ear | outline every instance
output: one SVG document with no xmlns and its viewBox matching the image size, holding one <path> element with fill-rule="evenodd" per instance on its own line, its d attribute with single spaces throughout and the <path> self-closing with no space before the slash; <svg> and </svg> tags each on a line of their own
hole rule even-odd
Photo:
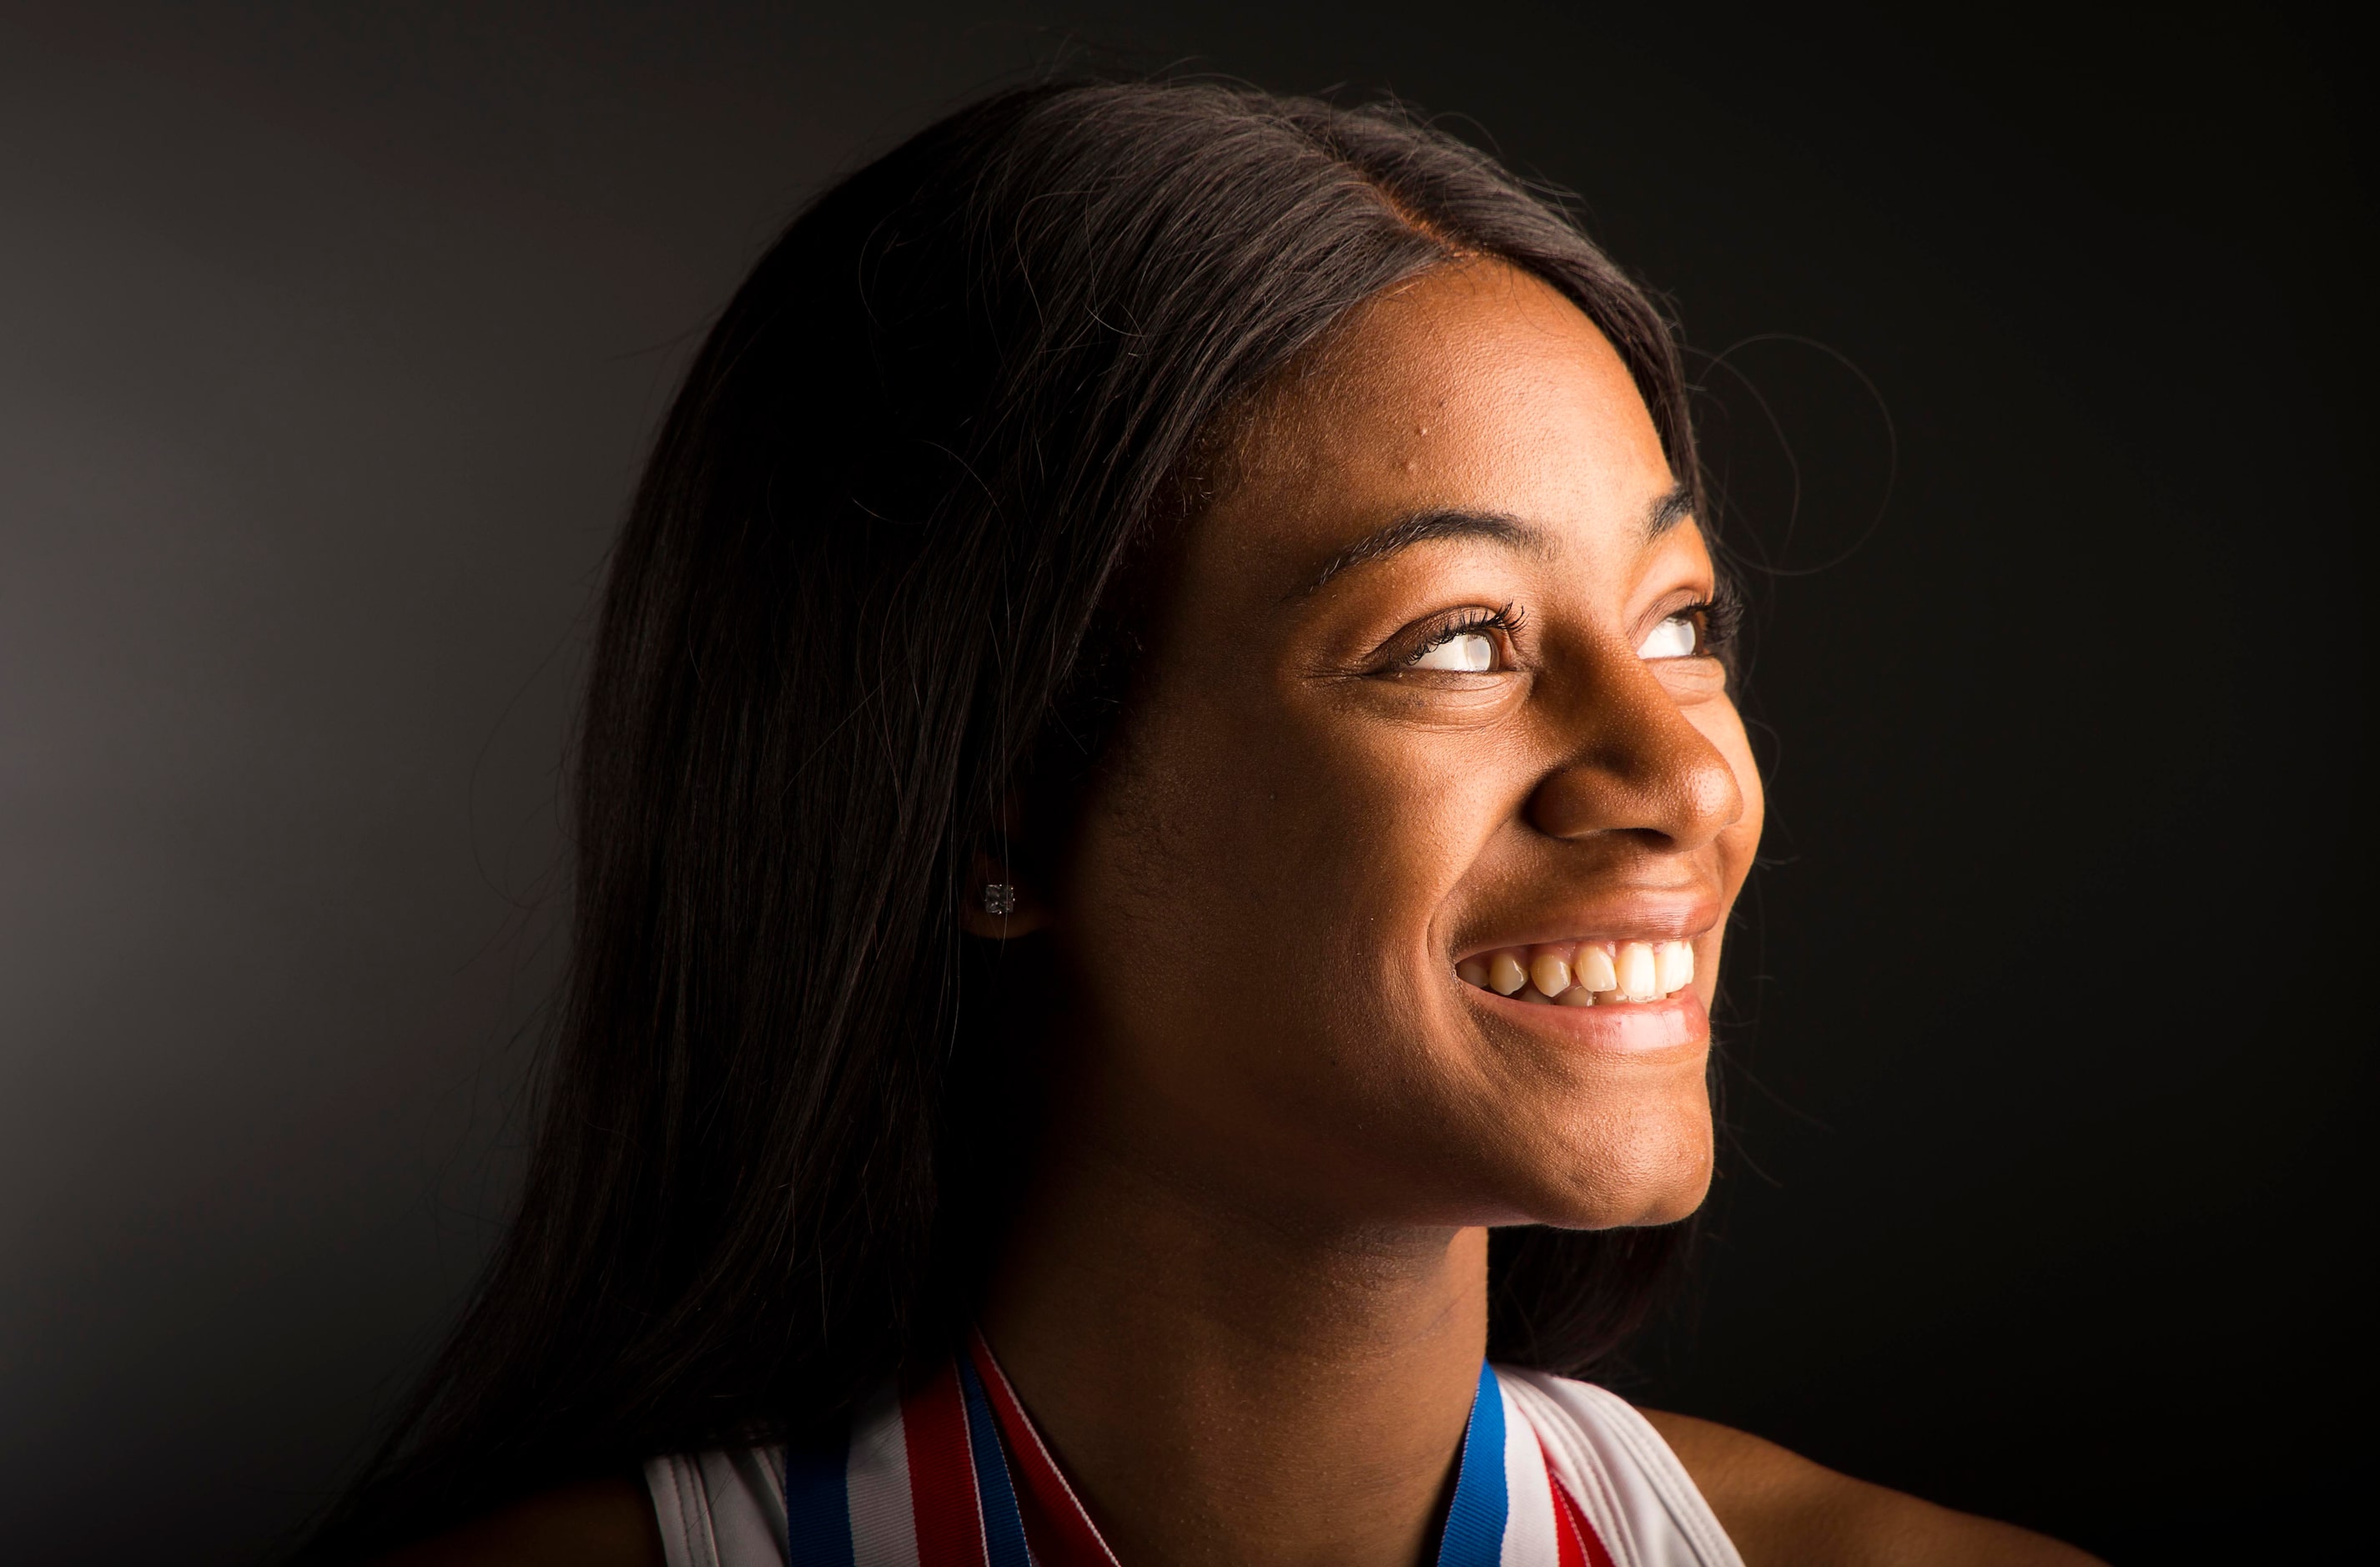
<svg viewBox="0 0 2380 1567">
<path fill-rule="evenodd" d="M 1022 874 L 1022 869 L 1005 856 L 998 856 L 980 847 L 971 856 L 970 872 L 962 893 L 961 923 L 965 933 L 995 940 L 1011 939 L 1048 929 L 1051 922 L 1051 911 L 1038 889 Z"/>
</svg>

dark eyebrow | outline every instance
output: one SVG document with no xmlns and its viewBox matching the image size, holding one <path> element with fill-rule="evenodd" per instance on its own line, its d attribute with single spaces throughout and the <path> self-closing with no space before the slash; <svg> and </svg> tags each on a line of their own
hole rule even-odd
<svg viewBox="0 0 2380 1567">
<path fill-rule="evenodd" d="M 1444 539 L 1473 538 L 1488 540 L 1516 550 L 1543 555 L 1548 543 L 1539 528 L 1507 516 L 1454 509 L 1436 509 L 1409 516 L 1373 531 L 1337 553 L 1310 578 L 1289 595 L 1293 600 L 1311 595 L 1347 568 L 1385 558 L 1420 542 Z"/>
<path fill-rule="evenodd" d="M 1647 539 L 1657 539 L 1668 531 L 1679 522 L 1692 516 L 1695 508 L 1695 497 L 1687 484 L 1680 483 L 1655 503 L 1647 515 L 1645 530 Z"/>
</svg>

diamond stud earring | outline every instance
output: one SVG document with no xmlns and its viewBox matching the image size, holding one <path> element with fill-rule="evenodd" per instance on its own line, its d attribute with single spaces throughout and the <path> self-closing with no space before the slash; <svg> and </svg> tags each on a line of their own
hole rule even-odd
<svg viewBox="0 0 2380 1567">
<path fill-rule="evenodd" d="M 1002 882 L 986 884 L 982 892 L 982 907 L 988 915 L 1005 917 L 1014 912 L 1016 900 L 1015 890 L 1013 884 Z"/>
</svg>

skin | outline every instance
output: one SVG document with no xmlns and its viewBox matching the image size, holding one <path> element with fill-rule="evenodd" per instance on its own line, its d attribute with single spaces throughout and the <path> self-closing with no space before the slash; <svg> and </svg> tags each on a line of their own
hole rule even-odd
<svg viewBox="0 0 2380 1567">
<path fill-rule="evenodd" d="M 1661 517 L 1676 485 L 1645 407 L 1609 344 L 1554 290 L 1498 263 L 1447 268 L 1373 303 L 1254 409 L 1212 479 L 1213 502 L 1178 546 L 1141 691 L 1048 886 L 1024 886 L 1014 914 L 968 917 L 978 935 L 1055 940 L 1075 979 L 1051 1137 L 982 1315 L 987 1337 L 1121 1560 L 1143 1567 L 1215 1563 L 1403 1567 L 1429 1560 L 1487 1339 L 1487 1226 L 1527 1221 L 1595 1228 L 1672 1221 L 1702 1202 L 1713 1167 L 1706 1033 L 1726 917 L 1751 866 L 1763 821 L 1760 779 L 1716 658 L 1642 656 L 1656 628 L 1713 593 L 1712 560 L 1691 516 Z M 1651 1414 L 1749 1562 L 2089 1562 L 2070 1548 L 1841 1476 L 1745 1434 L 1683 1416 Z M 1617 1012 L 1524 1006 L 1462 983 L 1453 965 L 1488 949 L 1573 939 L 1690 939 L 1694 997 L 1621 1027 Z M 625 1482 L 531 1502 L 406 1559 L 418 1563 L 564 1560 L 538 1543 L 577 1526 L 580 1561 L 658 1561 L 659 1542 Z M 1411 660 L 1451 623 L 1517 609 L 1485 672 L 1415 667 Z M 1451 511 L 1491 520 L 1351 559 L 1399 520 Z M 601 1512 L 612 1555 L 584 1546 Z"/>
<path fill-rule="evenodd" d="M 1460 983 L 1454 960 L 1486 948 L 1575 936 L 1694 936 L 1700 975 L 1716 976 L 1723 917 L 1750 867 L 1761 822 L 1757 773 L 1714 660 L 1647 664 L 1636 649 L 1666 613 L 1711 593 L 1711 561 L 1690 522 L 1649 538 L 1646 519 L 1676 482 L 1624 367 L 1584 317 L 1540 284 L 1487 265 L 1442 273 L 1369 307 L 1330 353 L 1259 409 L 1175 564 L 1173 596 L 1116 760 L 1082 818 L 1065 879 L 1035 911 L 1070 955 L 1082 1004 L 1057 1143 L 984 1316 L 987 1333 L 1123 1559 L 1139 1562 L 1411 1562 L 1423 1559 L 1472 1398 L 1486 1335 L 1486 1225 L 1533 1221 L 1596 1227 L 1679 1219 L 1701 1202 L 1712 1162 L 1705 1036 L 1639 1055 L 1581 1051 L 1535 1026 L 1536 1014 Z M 1535 530 L 1529 548 L 1482 536 L 1430 540 L 1312 582 L 1340 553 L 1401 517 L 1445 507 L 1512 518 Z M 1451 617 L 1511 604 L 1526 617 L 1488 674 L 1410 670 L 1404 660 Z"/>
</svg>

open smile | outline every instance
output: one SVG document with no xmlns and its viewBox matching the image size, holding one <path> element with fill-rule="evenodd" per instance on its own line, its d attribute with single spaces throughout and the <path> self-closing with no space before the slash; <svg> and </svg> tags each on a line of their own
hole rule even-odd
<svg viewBox="0 0 2380 1567">
<path fill-rule="evenodd" d="M 1688 941 L 1579 941 L 1494 949 L 1468 956 L 1456 965 L 1456 976 L 1474 988 L 1526 1002 L 1577 1007 L 1649 1002 L 1664 1000 L 1691 985 L 1694 975 L 1694 949 Z"/>
</svg>

